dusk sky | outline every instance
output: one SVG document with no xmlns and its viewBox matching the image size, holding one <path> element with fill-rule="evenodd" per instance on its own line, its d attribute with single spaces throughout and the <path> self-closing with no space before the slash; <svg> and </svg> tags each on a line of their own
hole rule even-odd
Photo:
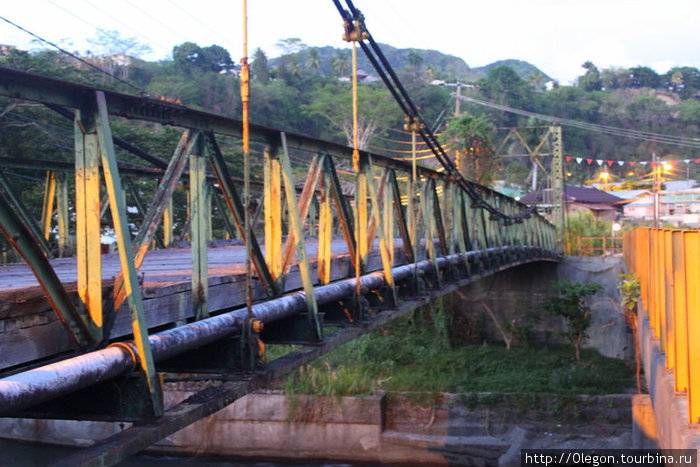
<svg viewBox="0 0 700 467">
<path fill-rule="evenodd" d="M 699 0 L 506 0 L 474 1 L 355 0 L 355 5 L 366 15 L 366 24 L 376 41 L 398 47 L 433 49 L 463 58 L 472 68 L 508 58 L 526 60 L 566 85 L 584 72 L 580 65 L 589 59 L 600 68 L 646 65 L 663 74 L 672 66 L 700 66 L 700 35 L 697 30 L 700 7 Z M 173 46 L 189 40 L 203 46 L 215 44 L 225 47 L 236 62 L 242 57 L 242 0 L 202 0 L 195 2 L 180 0 L 25 0 L 20 2 L 4 2 L 1 15 L 38 35 L 73 51 L 86 52 L 91 46 L 86 39 L 95 37 L 96 28 L 119 31 L 122 37 L 133 37 L 153 50 L 144 59 L 162 59 L 170 56 Z M 297 37 L 310 46 L 348 47 L 341 39 L 342 29 L 340 17 L 331 0 L 248 0 L 249 32 L 249 56 L 259 46 L 272 58 L 282 52 L 275 45 L 279 39 Z M 4 22 L 0 22 L 0 43 L 31 49 L 37 47 L 30 36 Z"/>
</svg>

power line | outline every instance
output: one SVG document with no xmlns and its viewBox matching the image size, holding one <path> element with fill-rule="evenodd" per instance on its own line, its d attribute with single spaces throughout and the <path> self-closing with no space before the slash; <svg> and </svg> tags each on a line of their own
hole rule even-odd
<svg viewBox="0 0 700 467">
<path fill-rule="evenodd" d="M 73 58 L 86 65 L 94 70 L 104 74 L 134 89 L 143 95 L 149 95 L 149 93 L 143 89 L 125 80 L 114 75 L 66 50 L 54 43 L 43 38 L 8 19 L 0 15 L 0 19 L 22 31 L 55 48 L 65 54 Z"/>
<path fill-rule="evenodd" d="M 696 138 L 688 138 L 656 133 L 621 128 L 578 121 L 576 120 L 553 116 L 527 111 L 485 101 L 465 96 L 460 96 L 460 99 L 466 102 L 498 110 L 547 121 L 558 124 L 601 133 L 610 135 L 642 140 L 652 142 L 657 142 L 691 148 L 700 149 L 700 139 Z"/>
</svg>

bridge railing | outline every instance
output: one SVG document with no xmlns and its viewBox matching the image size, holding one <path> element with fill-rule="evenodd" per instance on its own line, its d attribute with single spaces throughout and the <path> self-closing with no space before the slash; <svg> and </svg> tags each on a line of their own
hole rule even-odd
<svg viewBox="0 0 700 467">
<path fill-rule="evenodd" d="M 624 258 L 628 268 L 639 277 L 643 304 L 640 310 L 639 323 L 647 318 L 661 349 L 665 354 L 666 368 L 673 371 L 676 394 L 685 394 L 688 400 L 688 422 L 698 424 L 700 418 L 700 232 L 687 230 L 637 228 L 624 234 Z"/>
</svg>

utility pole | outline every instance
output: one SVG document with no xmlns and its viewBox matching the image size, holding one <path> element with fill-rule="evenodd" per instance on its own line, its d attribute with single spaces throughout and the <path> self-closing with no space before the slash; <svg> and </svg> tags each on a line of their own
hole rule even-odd
<svg viewBox="0 0 700 467">
<path fill-rule="evenodd" d="M 565 191 L 563 169 L 563 153 L 562 130 L 561 125 L 553 125 L 550 129 L 549 133 L 552 156 L 552 222 L 555 226 L 557 230 L 557 243 L 556 248 L 558 252 L 564 253 L 564 233 L 566 226 L 566 208 Z"/>
</svg>

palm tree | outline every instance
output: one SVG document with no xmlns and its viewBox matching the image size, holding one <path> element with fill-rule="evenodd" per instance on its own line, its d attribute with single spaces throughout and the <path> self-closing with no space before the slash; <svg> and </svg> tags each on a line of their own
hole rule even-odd
<svg viewBox="0 0 700 467">
<path fill-rule="evenodd" d="M 346 75 L 348 71 L 348 61 L 347 56 L 344 52 L 339 52 L 333 60 L 331 66 L 334 72 L 334 76 L 341 77 Z"/>
<path fill-rule="evenodd" d="M 318 71 L 321 65 L 320 56 L 318 49 L 314 48 L 308 51 L 308 55 L 307 59 L 306 64 L 308 68 L 314 71 Z"/>
</svg>

